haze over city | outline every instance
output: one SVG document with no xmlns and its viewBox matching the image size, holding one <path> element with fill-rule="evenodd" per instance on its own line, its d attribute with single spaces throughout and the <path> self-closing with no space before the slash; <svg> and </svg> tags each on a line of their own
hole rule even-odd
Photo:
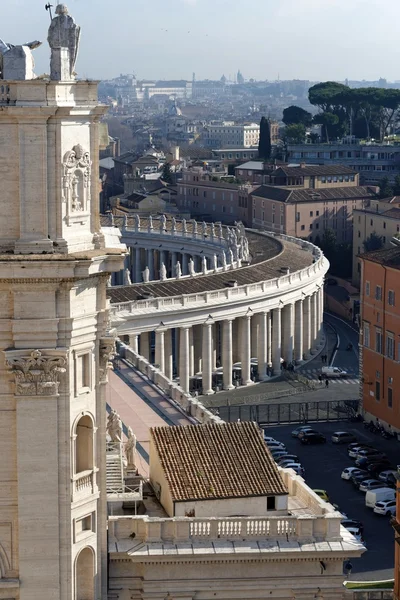
<svg viewBox="0 0 400 600">
<path fill-rule="evenodd" d="M 246 79 L 272 80 L 281 79 L 335 80 L 358 79 L 374 80 L 382 77 L 392 80 L 398 79 L 399 48 L 390 32 L 391 24 L 400 20 L 400 5 L 394 0 L 388 0 L 382 12 L 380 0 L 282 0 L 278 3 L 271 0 L 254 0 L 249 6 L 238 0 L 172 0 L 167 3 L 162 0 L 118 0 L 114 3 L 103 0 L 71 0 L 67 3 L 74 16 L 86 32 L 81 45 L 78 76 L 92 78 L 111 78 L 122 72 L 135 72 L 139 78 L 172 79 L 191 79 L 193 71 L 198 78 L 219 79 L 223 73 L 227 78 L 240 68 Z M 12 44 L 21 43 L 36 38 L 46 40 L 49 18 L 44 9 L 43 0 L 32 0 L 28 3 L 18 0 L 14 0 L 2 6 L 2 37 Z M 46 72 L 48 49 L 45 43 L 35 54 L 37 73 Z"/>
</svg>

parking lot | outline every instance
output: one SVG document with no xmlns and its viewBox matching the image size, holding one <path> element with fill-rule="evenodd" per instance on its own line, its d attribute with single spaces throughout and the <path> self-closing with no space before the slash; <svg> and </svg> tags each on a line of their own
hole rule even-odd
<svg viewBox="0 0 400 600">
<path fill-rule="evenodd" d="M 386 453 L 394 466 L 400 463 L 400 443 L 394 440 L 385 440 L 378 434 L 373 434 L 364 428 L 363 423 L 340 422 L 342 423 L 321 423 L 311 424 L 314 429 L 324 434 L 327 439 L 327 443 L 323 445 L 304 446 L 299 440 L 291 437 L 291 432 L 297 425 L 289 425 L 269 427 L 265 430 L 267 434 L 284 443 L 289 452 L 297 455 L 306 471 L 305 480 L 311 488 L 325 489 L 328 493 L 331 502 L 338 505 L 341 511 L 345 512 L 348 517 L 362 521 L 364 525 L 364 536 L 367 550 L 361 558 L 352 560 L 353 568 L 351 580 L 375 580 L 392 578 L 394 563 L 394 532 L 387 517 L 374 514 L 373 510 L 365 506 L 365 494 L 357 490 L 352 483 L 341 479 L 341 471 L 348 466 L 355 466 L 355 461 L 347 456 L 347 444 L 333 444 L 329 438 L 334 431 L 348 431 L 352 433 L 362 442 L 370 444 Z"/>
</svg>

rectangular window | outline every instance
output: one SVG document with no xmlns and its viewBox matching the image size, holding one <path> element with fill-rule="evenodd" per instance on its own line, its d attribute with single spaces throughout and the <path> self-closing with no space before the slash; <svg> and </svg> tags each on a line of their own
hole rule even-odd
<svg viewBox="0 0 400 600">
<path fill-rule="evenodd" d="M 270 510 L 275 510 L 276 506 L 275 496 L 268 496 L 267 499 L 267 511 Z"/>
<path fill-rule="evenodd" d="M 383 300 L 382 299 L 382 290 L 381 286 L 376 286 L 375 295 L 375 299 L 379 301 Z"/>
<path fill-rule="evenodd" d="M 319 211 L 316 211 L 316 216 L 319 216 Z"/>
<path fill-rule="evenodd" d="M 301 230 L 304 231 L 305 229 L 305 225 L 301 225 Z"/>
<path fill-rule="evenodd" d="M 296 221 L 299 222 L 300 220 L 300 212 L 297 212 L 296 215 Z"/>
<path fill-rule="evenodd" d="M 310 211 L 310 217 L 313 217 L 313 211 Z"/>
<path fill-rule="evenodd" d="M 386 354 L 389 359 L 394 360 L 394 353 L 395 349 L 394 334 L 389 332 L 386 332 Z"/>
<path fill-rule="evenodd" d="M 395 306 L 395 292 L 393 290 L 389 290 L 388 295 L 388 302 L 389 306 Z"/>
<path fill-rule="evenodd" d="M 364 322 L 363 331 L 364 338 L 363 336 L 364 343 L 364 346 L 368 348 L 370 347 L 370 324 L 366 322 Z"/>
<path fill-rule="evenodd" d="M 366 296 L 370 296 L 370 282 L 368 281 L 366 281 L 365 288 L 365 294 Z"/>
<path fill-rule="evenodd" d="M 376 381 L 375 384 L 375 397 L 377 401 L 380 401 L 380 393 L 381 385 L 379 381 Z"/>
<path fill-rule="evenodd" d="M 388 407 L 391 408 L 393 407 L 393 392 L 392 388 L 388 388 L 387 391 L 387 399 Z"/>
<path fill-rule="evenodd" d="M 378 353 L 382 354 L 382 330 L 379 328 L 375 328 L 375 351 Z"/>
</svg>

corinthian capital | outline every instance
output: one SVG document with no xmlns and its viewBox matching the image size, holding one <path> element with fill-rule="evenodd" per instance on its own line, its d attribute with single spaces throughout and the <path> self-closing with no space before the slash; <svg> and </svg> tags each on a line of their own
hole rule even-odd
<svg viewBox="0 0 400 600">
<path fill-rule="evenodd" d="M 67 360 L 66 351 L 13 350 L 4 352 L 7 366 L 13 373 L 15 380 L 15 395 L 20 396 L 54 396 L 58 395 L 59 383 L 60 376 L 66 372 Z"/>
</svg>

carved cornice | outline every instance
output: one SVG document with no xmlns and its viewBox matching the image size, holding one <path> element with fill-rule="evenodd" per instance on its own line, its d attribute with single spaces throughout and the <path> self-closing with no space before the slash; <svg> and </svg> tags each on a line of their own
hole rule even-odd
<svg viewBox="0 0 400 600">
<path fill-rule="evenodd" d="M 6 365 L 13 373 L 15 380 L 15 396 L 57 396 L 60 382 L 60 376 L 66 372 L 67 360 L 67 353 L 58 351 L 22 350 L 5 351 Z"/>
</svg>

